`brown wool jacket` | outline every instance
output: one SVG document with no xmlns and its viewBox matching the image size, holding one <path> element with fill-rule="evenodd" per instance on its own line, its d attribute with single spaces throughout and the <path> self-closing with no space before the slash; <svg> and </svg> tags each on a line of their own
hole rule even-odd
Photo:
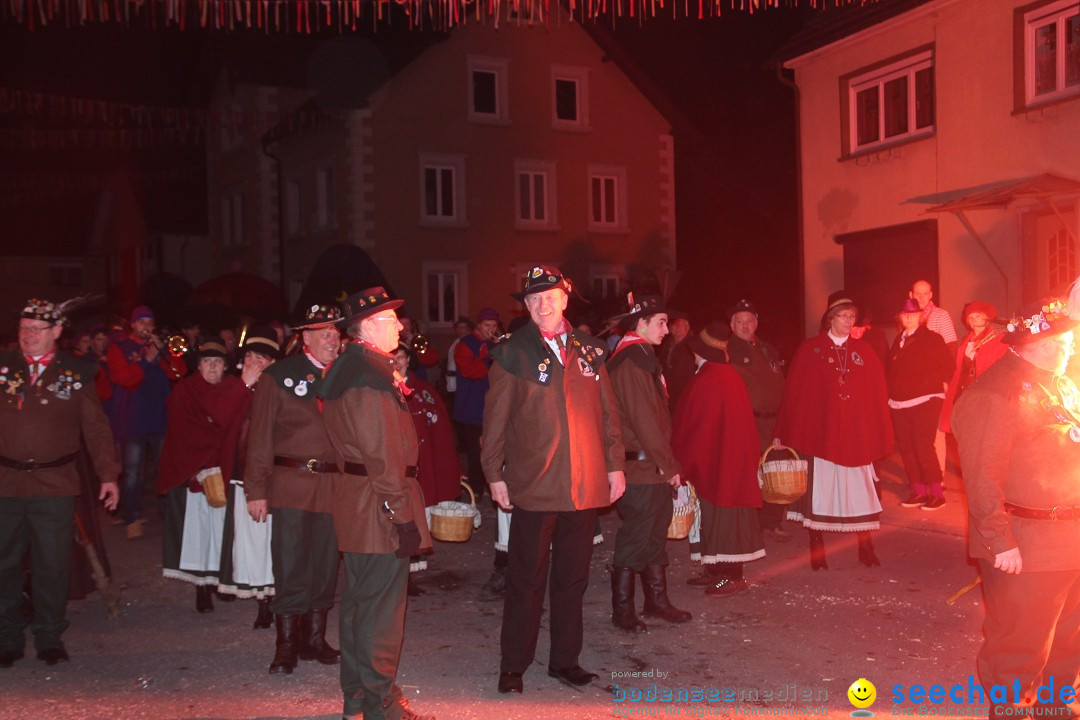
<svg viewBox="0 0 1080 720">
<path fill-rule="evenodd" d="M 335 462 L 336 456 L 318 407 L 317 390 L 322 381 L 322 370 L 317 367 L 302 353 L 277 362 L 265 370 L 256 385 L 252 404 L 244 475 L 245 495 L 250 500 L 268 499 L 269 506 L 327 513 L 331 511 L 334 473 L 314 473 L 302 468 L 292 468 L 275 465 L 274 456 L 304 461 Z"/>
<path fill-rule="evenodd" d="M 29 370 L 20 352 L 0 352 L 0 455 L 10 460 L 49 462 L 77 452 L 80 447 L 80 436 L 84 439 L 96 474 L 101 482 L 116 482 L 120 471 L 115 452 L 112 433 L 95 391 L 94 377 L 98 370 L 96 365 L 86 363 L 64 353 L 59 353 L 33 386 L 29 387 Z M 0 497 L 73 496 L 80 494 L 80 484 L 75 461 L 60 466 L 29 471 L 0 466 Z"/>
<path fill-rule="evenodd" d="M 624 470 L 625 460 L 618 409 L 604 363 L 607 351 L 599 340 L 572 330 L 568 332 L 566 371 L 541 337 L 538 327 L 530 322 L 492 350 L 494 360 L 489 377 L 490 386 L 485 403 L 481 462 L 489 483 L 506 481 L 511 503 L 526 510 L 542 512 L 569 511 L 609 506 L 610 491 L 606 473 Z"/>
<path fill-rule="evenodd" d="M 626 460 L 626 479 L 628 484 L 657 484 L 667 482 L 673 476 L 681 473 L 681 469 L 671 450 L 671 423 L 666 392 L 660 380 L 660 365 L 653 348 L 642 343 L 618 348 L 609 363 L 610 378 L 621 416 L 623 439 L 627 453 L 644 451 L 647 460 Z"/>
<path fill-rule="evenodd" d="M 407 477 L 407 467 L 417 465 L 418 445 L 412 418 L 398 389 L 393 384 L 392 357 L 354 342 L 349 344 L 330 369 L 319 392 L 325 401 L 323 412 L 326 428 L 340 468 L 344 462 L 361 463 L 366 467 L 366 475 L 340 473 L 334 477 L 332 511 L 339 547 L 342 552 L 376 554 L 393 553 L 398 547 L 398 535 L 392 524 L 415 523 L 420 533 L 422 548 L 430 549 L 432 543 L 425 518 L 422 494 L 417 479 Z M 394 512 L 393 520 L 381 509 L 385 501 Z"/>
</svg>

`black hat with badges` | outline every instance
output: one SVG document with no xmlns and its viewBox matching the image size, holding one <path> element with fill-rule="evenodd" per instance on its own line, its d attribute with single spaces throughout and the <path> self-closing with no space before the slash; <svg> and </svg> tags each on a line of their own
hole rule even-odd
<svg viewBox="0 0 1080 720">
<path fill-rule="evenodd" d="M 338 324 L 349 325 L 358 322 L 378 312 L 386 310 L 395 310 L 403 305 L 405 301 L 398 299 L 392 299 L 386 290 L 380 286 L 376 286 L 361 291 L 349 297 L 341 306 L 342 317 Z"/>
<path fill-rule="evenodd" d="M 556 288 L 561 288 L 569 295 L 572 290 L 572 284 L 555 265 L 537 265 L 526 273 L 524 281 L 524 288 L 522 292 L 512 294 L 516 299 L 523 300 L 528 295 L 547 291 Z"/>
<path fill-rule="evenodd" d="M 342 310 L 337 304 L 314 304 L 305 308 L 303 316 L 297 323 L 289 325 L 293 331 L 313 330 L 332 326 L 342 321 Z"/>
<path fill-rule="evenodd" d="M 1065 301 L 1059 298 L 1052 298 L 1028 304 L 1011 317 L 1006 325 L 1006 332 L 1002 341 L 1007 344 L 1021 345 L 1062 334 L 1076 328 L 1078 321 L 1070 316 Z"/>
<path fill-rule="evenodd" d="M 752 303 L 745 299 L 741 299 L 726 311 L 726 318 L 730 321 L 737 313 L 744 312 L 748 312 L 759 318 L 760 314 L 757 308 Z"/>
<path fill-rule="evenodd" d="M 609 320 L 618 322 L 625 327 L 635 324 L 638 320 L 647 318 L 653 315 L 669 313 L 662 297 L 658 295 L 643 295 L 636 298 L 632 292 L 627 294 L 628 312 L 614 316 Z"/>
</svg>

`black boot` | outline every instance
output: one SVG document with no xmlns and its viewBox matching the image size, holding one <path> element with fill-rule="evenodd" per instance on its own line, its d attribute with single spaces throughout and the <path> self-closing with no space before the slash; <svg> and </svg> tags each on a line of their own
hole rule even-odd
<svg viewBox="0 0 1080 720">
<path fill-rule="evenodd" d="M 328 644 L 325 637 L 328 609 L 309 611 L 301 617 L 301 634 L 298 653 L 300 659 L 305 661 L 314 660 L 326 665 L 338 664 L 340 652 Z"/>
<path fill-rule="evenodd" d="M 213 611 L 214 607 L 212 597 L 213 589 L 207 585 L 196 585 L 196 610 L 200 613 L 208 613 Z"/>
<path fill-rule="evenodd" d="M 869 532 L 863 531 L 857 533 L 859 562 L 868 567 L 880 566 L 881 564 L 875 553 L 871 537 Z"/>
<path fill-rule="evenodd" d="M 253 629 L 264 629 L 273 626 L 273 616 L 270 610 L 270 602 L 269 598 L 261 598 L 257 600 L 258 607 L 257 612 L 257 616 L 253 624 Z"/>
<path fill-rule="evenodd" d="M 647 626 L 637 617 L 635 607 L 635 587 L 636 579 L 634 571 L 630 568 L 613 567 L 611 571 L 612 601 L 612 623 L 623 630 L 634 632 L 643 632 L 647 630 Z"/>
<path fill-rule="evenodd" d="M 810 560 L 811 568 L 815 571 L 819 569 L 828 569 L 825 550 L 821 531 L 810 529 L 809 534 Z"/>
<path fill-rule="evenodd" d="M 298 644 L 299 640 L 298 629 L 300 615 L 283 615 L 275 614 L 274 619 L 277 633 L 275 656 L 269 667 L 269 674 L 291 674 L 297 665 L 298 657 Z"/>
<path fill-rule="evenodd" d="M 682 623 L 689 622 L 692 618 L 691 613 L 677 608 L 671 604 L 667 594 L 666 565 L 649 565 L 641 572 L 641 576 L 645 599 L 643 613 L 646 617 L 658 617 L 672 623 Z"/>
</svg>

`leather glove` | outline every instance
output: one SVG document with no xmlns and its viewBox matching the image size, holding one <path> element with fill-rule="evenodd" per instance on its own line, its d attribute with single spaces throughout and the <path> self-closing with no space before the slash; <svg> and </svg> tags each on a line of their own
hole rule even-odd
<svg viewBox="0 0 1080 720">
<path fill-rule="evenodd" d="M 419 553 L 421 546 L 421 536 L 415 523 L 411 521 L 403 524 L 395 524 L 394 527 L 398 534 L 399 546 L 395 553 L 396 557 L 401 558 L 408 558 Z"/>
</svg>

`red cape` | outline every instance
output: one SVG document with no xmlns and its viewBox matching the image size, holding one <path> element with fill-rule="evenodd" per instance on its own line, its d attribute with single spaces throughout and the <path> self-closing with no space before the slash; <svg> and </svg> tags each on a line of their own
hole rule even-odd
<svg viewBox="0 0 1080 720">
<path fill-rule="evenodd" d="M 706 362 L 686 385 L 677 402 L 672 421 L 672 449 L 683 470 L 682 478 L 692 483 L 700 497 L 717 506 L 730 507 L 761 507 L 762 499 L 757 480 L 758 435 L 747 389 L 739 373 L 730 364 Z"/>
<path fill-rule="evenodd" d="M 865 466 L 892 451 L 893 436 L 884 371 L 877 354 L 865 341 L 848 338 L 848 361 L 844 384 L 840 386 L 837 356 L 833 342 L 826 333 L 804 341 L 793 359 L 775 429 L 775 436 L 784 444 L 803 454 L 815 456 L 846 467 Z"/>
<path fill-rule="evenodd" d="M 227 374 L 217 385 L 208 384 L 197 372 L 178 383 L 167 398 L 168 426 L 164 441 L 157 482 L 159 493 L 164 493 L 187 482 L 202 469 L 220 466 L 226 483 L 233 477 L 233 468 L 242 421 L 252 395 L 239 378 Z"/>
<path fill-rule="evenodd" d="M 456 500 L 461 493 L 460 481 L 463 474 L 450 423 L 450 416 L 444 404 L 433 386 L 411 374 L 407 379 L 407 385 L 414 391 L 405 399 L 413 420 L 419 445 L 418 480 L 422 490 L 425 506 L 432 506 L 445 500 Z"/>
</svg>

